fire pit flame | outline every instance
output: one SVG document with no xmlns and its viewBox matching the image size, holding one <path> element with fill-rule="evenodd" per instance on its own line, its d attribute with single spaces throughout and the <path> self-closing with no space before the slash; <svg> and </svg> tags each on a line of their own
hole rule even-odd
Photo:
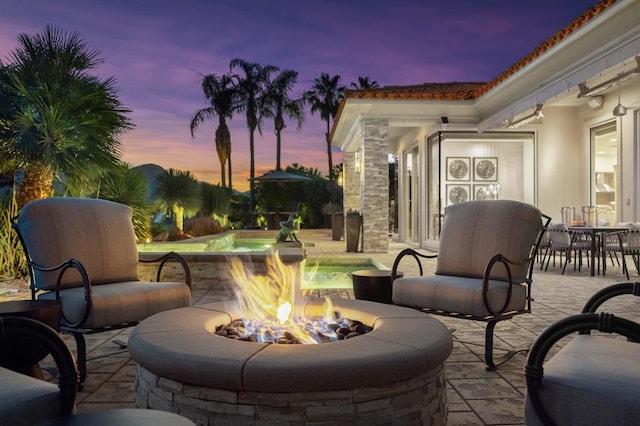
<svg viewBox="0 0 640 426">
<path fill-rule="evenodd" d="M 296 343 L 313 344 L 339 340 L 354 332 L 354 321 L 338 318 L 330 298 L 325 298 L 324 317 L 305 318 L 297 316 L 295 296 L 295 285 L 302 280 L 296 268 L 288 266 L 282 262 L 277 252 L 266 260 L 267 275 L 257 275 L 245 267 L 242 261 L 235 258 L 231 259 L 231 274 L 236 284 L 235 295 L 243 317 L 217 329 L 216 333 L 224 336 L 261 343 Z M 371 327 L 366 327 L 366 331 L 360 330 L 357 334 L 370 331 Z"/>
</svg>

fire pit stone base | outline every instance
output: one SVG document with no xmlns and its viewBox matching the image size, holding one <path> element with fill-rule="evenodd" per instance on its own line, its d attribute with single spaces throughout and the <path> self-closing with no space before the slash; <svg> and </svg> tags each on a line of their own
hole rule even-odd
<svg viewBox="0 0 640 426">
<path fill-rule="evenodd" d="M 352 424 L 398 424 L 445 425 L 447 420 L 447 398 L 445 380 L 445 362 L 451 353 L 453 344 L 449 330 L 435 318 L 411 309 L 367 301 L 333 299 L 334 308 L 344 316 L 370 324 L 375 328 L 368 333 L 350 339 L 316 345 L 268 345 L 238 341 L 215 335 L 215 325 L 227 323 L 240 315 L 230 303 L 217 303 L 162 312 L 142 321 L 134 330 L 129 340 L 129 350 L 138 367 L 135 390 L 137 407 L 171 411 L 185 416 L 202 425 L 225 424 L 274 424 L 283 425 L 316 424 L 329 425 Z M 304 306 L 305 315 L 312 318 L 322 307 L 322 299 L 310 301 Z"/>
<path fill-rule="evenodd" d="M 444 366 L 440 366 L 427 373 L 414 378 L 376 387 L 329 391 L 282 393 L 234 391 L 186 384 L 159 376 L 139 366 L 136 381 L 136 406 L 173 412 L 185 416 L 200 425 L 221 424 L 256 424 L 277 421 L 279 425 L 316 423 L 325 425 L 340 424 L 399 424 L 446 425 L 447 411 L 446 386 Z"/>
</svg>

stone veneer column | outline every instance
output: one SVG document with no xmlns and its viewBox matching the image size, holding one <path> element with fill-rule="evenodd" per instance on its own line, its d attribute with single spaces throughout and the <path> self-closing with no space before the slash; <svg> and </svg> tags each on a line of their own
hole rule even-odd
<svg viewBox="0 0 640 426">
<path fill-rule="evenodd" d="M 345 215 L 349 209 L 361 211 L 361 203 L 360 174 L 356 173 L 355 168 L 355 160 L 356 152 L 344 152 L 343 155 L 343 207 Z"/>
<path fill-rule="evenodd" d="M 363 119 L 361 123 L 363 146 L 362 154 L 363 158 L 363 166 L 361 171 L 362 179 L 361 189 L 362 193 L 362 204 L 361 213 L 363 217 L 363 252 L 387 252 L 389 244 L 388 236 L 389 220 L 389 207 L 388 148 L 389 127 L 387 119 Z"/>
</svg>

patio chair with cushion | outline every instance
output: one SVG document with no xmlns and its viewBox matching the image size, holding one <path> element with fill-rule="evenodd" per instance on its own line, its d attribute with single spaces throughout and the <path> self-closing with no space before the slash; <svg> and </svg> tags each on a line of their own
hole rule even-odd
<svg viewBox="0 0 640 426">
<path fill-rule="evenodd" d="M 61 337 L 54 329 L 37 320 L 18 316 L 0 317 L 0 350 L 3 354 L 19 356 L 25 346 L 41 349 L 51 356 L 53 363 L 47 370 L 52 373 L 57 384 L 0 367 L 0 426 L 27 426 L 36 425 L 45 426 L 100 425 L 157 426 L 193 426 L 194 422 L 177 414 L 162 411 L 146 409 L 112 409 L 75 414 L 75 400 L 77 393 L 78 374 L 73 354 Z"/>
<path fill-rule="evenodd" d="M 30 318 L 13 317 L 0 317 L 0 351 L 4 354 L 8 354 L 25 346 L 41 348 L 46 353 L 51 355 L 55 363 L 57 374 L 57 384 L 51 383 L 0 366 L 0 425 L 32 425 L 50 419 L 68 415 L 74 411 L 78 377 L 74 357 L 58 333 L 43 323 Z M 17 340 L 21 345 L 14 344 Z"/>
<path fill-rule="evenodd" d="M 497 363 L 493 360 L 493 333 L 496 323 L 531 311 L 532 268 L 541 239 L 550 219 L 535 207 L 525 203 L 511 200 L 483 200 L 455 204 L 446 208 L 437 255 L 424 254 L 412 249 L 405 249 L 397 256 L 392 267 L 393 287 L 393 303 L 430 313 L 486 322 L 485 341 L 485 362 L 490 370 L 513 356 L 514 352 L 508 353 Z M 398 270 L 401 260 L 409 255 L 418 261 L 420 276 L 398 278 Z M 420 259 L 437 257 L 436 275 L 424 276 Z"/>
<path fill-rule="evenodd" d="M 56 299 L 62 302 L 62 321 L 61 330 L 72 334 L 76 340 L 78 369 L 82 383 L 86 376 L 86 347 L 84 334 L 88 334 L 132 326 L 151 315 L 162 311 L 189 306 L 191 302 L 191 278 L 188 263 L 180 254 L 168 253 L 153 259 L 139 259 L 132 219 L 132 209 L 125 205 L 100 199 L 62 198 L 55 197 L 31 202 L 24 206 L 14 220 L 13 227 L 17 231 L 27 257 L 33 299 Z M 137 266 L 139 261 L 158 262 L 157 282 L 143 282 L 139 279 Z M 178 262 L 177 268 L 183 271 L 184 282 L 160 282 L 163 269 L 170 262 Z"/>
<path fill-rule="evenodd" d="M 530 350 L 525 369 L 527 391 L 525 402 L 525 424 L 530 425 L 560 425 L 601 426 L 605 425 L 626 426 L 637 425 L 640 418 L 640 343 L 640 323 L 608 313 L 594 313 L 602 304 L 611 299 L 623 295 L 640 296 L 640 283 L 622 283 L 607 287 L 595 294 L 586 304 L 581 314 L 570 316 L 553 324 L 538 337 Z M 546 362 L 545 358 L 556 343 L 575 333 L 579 333 Z M 602 333 L 616 334 L 627 338 L 627 340 L 616 338 Z M 588 334 L 593 330 L 601 332 L 597 335 Z"/>
</svg>

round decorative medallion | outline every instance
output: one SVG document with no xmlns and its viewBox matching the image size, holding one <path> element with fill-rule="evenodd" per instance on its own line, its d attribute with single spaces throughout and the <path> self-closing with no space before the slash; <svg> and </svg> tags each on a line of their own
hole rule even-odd
<svg viewBox="0 0 640 426">
<path fill-rule="evenodd" d="M 490 179 L 494 177 L 496 170 L 496 168 L 493 162 L 489 160 L 482 160 L 477 163 L 476 168 L 476 173 L 480 178 L 485 179 Z"/>
<path fill-rule="evenodd" d="M 449 165 L 449 175 L 456 179 L 460 179 L 464 178 L 467 174 L 469 170 L 468 171 L 468 166 L 466 162 L 462 160 L 453 160 Z"/>
<path fill-rule="evenodd" d="M 467 201 L 469 197 L 468 191 L 464 188 L 460 186 L 456 186 L 456 187 L 451 188 L 449 192 L 449 199 L 450 203 L 454 204 L 457 203 Z"/>
<path fill-rule="evenodd" d="M 475 199 L 478 200 L 486 200 L 491 198 L 489 193 L 486 187 L 481 187 L 475 190 Z"/>
</svg>

